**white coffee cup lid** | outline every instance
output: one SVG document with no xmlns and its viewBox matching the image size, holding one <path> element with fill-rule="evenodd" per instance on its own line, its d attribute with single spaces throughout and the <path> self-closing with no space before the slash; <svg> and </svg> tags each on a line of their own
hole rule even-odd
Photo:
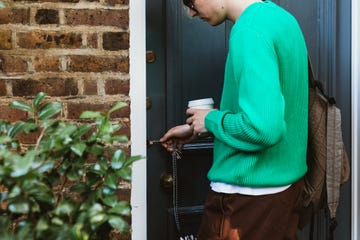
<svg viewBox="0 0 360 240">
<path fill-rule="evenodd" d="M 201 99 L 193 100 L 188 102 L 188 106 L 189 108 L 205 105 L 213 105 L 214 103 L 214 102 L 213 98 L 203 98 L 205 99 Z"/>
</svg>

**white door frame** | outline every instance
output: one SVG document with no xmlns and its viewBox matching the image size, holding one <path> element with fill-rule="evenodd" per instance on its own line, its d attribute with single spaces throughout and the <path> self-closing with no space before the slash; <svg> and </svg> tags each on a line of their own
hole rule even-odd
<svg viewBox="0 0 360 240">
<path fill-rule="evenodd" d="M 147 190 L 146 169 L 146 98 L 146 13 L 146 0 L 130 0 L 129 10 L 130 46 L 130 85 L 131 113 L 130 117 L 131 123 L 131 155 L 142 155 L 145 159 L 135 162 L 132 169 L 132 183 L 131 194 L 132 216 L 132 240 L 146 240 L 147 236 L 147 203 L 146 194 Z"/>
<path fill-rule="evenodd" d="M 351 125 L 352 133 L 352 200 L 352 204 L 351 209 L 352 215 L 351 217 L 352 221 L 351 232 L 352 240 L 356 240 L 360 238 L 359 231 L 359 219 L 360 215 L 359 210 L 360 191 L 359 176 L 360 171 L 358 162 L 359 158 L 359 153 L 360 129 L 359 131 L 360 124 L 360 120 L 359 116 L 360 112 L 360 98 L 357 96 L 360 91 L 360 33 L 359 29 L 360 21 L 360 4 L 359 0 L 352 0 L 352 45 L 351 58 L 352 78 L 351 82 L 352 106 L 352 127 Z"/>
</svg>

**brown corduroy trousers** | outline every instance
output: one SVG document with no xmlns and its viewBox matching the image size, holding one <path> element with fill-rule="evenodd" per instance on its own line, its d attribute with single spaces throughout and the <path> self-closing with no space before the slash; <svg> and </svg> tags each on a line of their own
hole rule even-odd
<svg viewBox="0 0 360 240">
<path fill-rule="evenodd" d="M 210 190 L 206 199 L 205 204 L 204 211 L 198 237 L 199 240 L 296 240 L 297 228 L 299 218 L 298 216 L 299 204 L 301 204 L 301 195 L 303 187 L 303 180 L 301 179 L 282 192 L 273 194 L 257 196 L 253 196 L 237 194 L 230 194 L 218 193 Z"/>
</svg>

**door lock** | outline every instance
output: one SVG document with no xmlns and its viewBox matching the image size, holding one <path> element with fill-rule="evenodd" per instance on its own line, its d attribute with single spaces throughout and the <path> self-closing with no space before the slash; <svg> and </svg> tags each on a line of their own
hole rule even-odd
<svg viewBox="0 0 360 240">
<path fill-rule="evenodd" d="M 163 189 L 167 192 L 171 193 L 172 192 L 173 184 L 174 179 L 172 173 L 166 172 L 165 172 L 161 174 L 160 179 L 160 184 Z"/>
</svg>

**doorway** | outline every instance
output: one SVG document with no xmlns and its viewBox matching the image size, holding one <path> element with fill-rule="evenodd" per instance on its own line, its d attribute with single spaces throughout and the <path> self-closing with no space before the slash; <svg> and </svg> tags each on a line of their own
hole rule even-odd
<svg viewBox="0 0 360 240">
<path fill-rule="evenodd" d="M 219 103 L 224 65 L 227 49 L 227 38 L 231 28 L 231 23 L 225 23 L 215 28 L 211 27 L 197 19 L 191 19 L 181 1 L 152 0 L 147 2 L 146 9 L 147 91 L 147 140 L 158 139 L 170 127 L 183 123 L 186 117 L 185 112 L 188 100 L 207 97 L 213 97 L 215 101 L 215 108 Z M 211 138 L 188 145 L 185 149 L 181 159 L 176 164 L 178 191 L 178 200 L 175 206 L 173 199 L 173 165 L 171 155 L 158 145 L 147 146 L 147 239 L 151 240 L 155 239 L 166 240 L 179 239 L 178 220 L 182 236 L 190 236 L 195 234 L 200 220 L 203 199 L 208 188 L 206 173 L 211 163 L 212 153 Z M 324 1 L 300 0 L 276 0 L 275 2 L 287 9 L 297 18 L 303 30 L 308 46 L 316 77 L 323 82 L 327 91 L 342 98 L 340 104 L 344 106 L 350 106 L 350 89 L 339 87 L 336 78 L 342 72 L 335 67 L 342 64 L 337 59 L 338 32 L 336 26 L 338 6 L 335 0 Z M 350 239 L 350 225 L 349 221 L 350 209 L 348 204 L 343 204 L 338 211 L 341 219 L 337 234 L 343 239 Z M 326 239 L 326 222 L 319 218 L 316 225 L 316 239 Z M 350 201 L 350 193 L 348 185 L 342 194 L 346 203 Z M 299 234 L 301 239 L 307 239 L 307 229 Z M 350 122 L 350 111 L 345 110 L 346 119 Z M 344 132 L 349 140 L 349 127 Z M 351 82 L 345 82 L 346 87 Z"/>
</svg>

